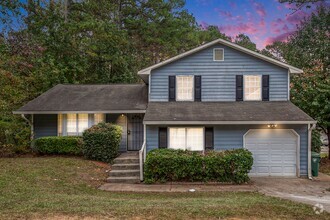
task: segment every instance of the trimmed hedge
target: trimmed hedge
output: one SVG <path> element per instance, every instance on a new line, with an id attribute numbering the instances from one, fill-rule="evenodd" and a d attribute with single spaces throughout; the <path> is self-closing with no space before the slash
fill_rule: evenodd
<path id="1" fill-rule="evenodd" d="M 100 123 L 95 125 L 88 129 L 83 132 L 83 153 L 86 158 L 106 162 L 112 162 L 113 159 L 118 156 L 118 152 L 121 140 L 122 129 L 120 126 L 106 123 Z"/>
<path id="2" fill-rule="evenodd" d="M 204 156 L 202 153 L 179 150 L 167 149 L 154 149 L 147 154 L 144 173 L 145 183 L 163 182 L 170 181 L 204 181 L 231 182 L 240 184 L 249 181 L 248 173 L 252 167 L 253 161 L 252 153 L 245 149 L 237 149 L 218 152 L 214 151 L 207 151 Z"/>
<path id="3" fill-rule="evenodd" d="M 55 136 L 53 137 L 42 137 L 35 140 L 33 146 L 33 151 L 34 151 L 40 154 L 53 154 L 72 155 L 82 155 L 82 138 L 80 137 L 75 137 L 71 136 L 59 137 Z"/>

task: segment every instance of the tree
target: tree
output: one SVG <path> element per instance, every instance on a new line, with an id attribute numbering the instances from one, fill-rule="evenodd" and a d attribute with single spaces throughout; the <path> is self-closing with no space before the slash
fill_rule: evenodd
<path id="1" fill-rule="evenodd" d="M 292 10 L 294 10 L 294 12 L 295 12 L 305 7 L 306 8 L 310 8 L 312 4 L 314 4 L 318 2 L 325 2 L 325 0 L 279 0 L 280 3 L 284 3 L 295 4 L 296 8 Z"/>
<path id="2" fill-rule="evenodd" d="M 329 22 L 330 24 L 330 12 L 329 8 L 321 7 L 307 19 L 306 18 L 298 28 L 297 32 L 292 35 L 289 40 L 287 52 L 283 53 L 283 56 L 287 62 L 295 66 L 302 67 L 305 73 L 299 75 L 295 75 L 292 79 L 292 101 L 311 116 L 318 121 L 318 125 L 327 135 L 330 141 L 330 62 L 329 58 L 330 44 L 329 36 L 330 32 Z"/>
<path id="3" fill-rule="evenodd" d="M 258 51 L 256 47 L 256 44 L 250 40 L 250 39 L 247 35 L 243 34 L 240 34 L 235 37 L 235 43 L 246 48 L 256 52 Z"/>

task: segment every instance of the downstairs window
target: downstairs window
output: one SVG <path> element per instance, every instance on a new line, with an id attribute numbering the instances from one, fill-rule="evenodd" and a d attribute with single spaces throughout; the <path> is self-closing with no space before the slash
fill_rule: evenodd
<path id="1" fill-rule="evenodd" d="M 193 151 L 203 151 L 204 149 L 204 128 L 200 127 L 183 128 L 179 127 L 181 128 L 169 128 L 169 148 L 174 149 L 179 149 Z"/>

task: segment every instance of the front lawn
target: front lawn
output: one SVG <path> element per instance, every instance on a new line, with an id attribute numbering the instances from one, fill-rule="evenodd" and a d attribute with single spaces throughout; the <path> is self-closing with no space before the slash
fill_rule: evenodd
<path id="1" fill-rule="evenodd" d="M 103 164 L 77 158 L 55 157 L 38 157 L 34 158 L 0 158 L 0 165 L 1 169 L 0 176 L 0 219 L 12 219 L 23 218 L 35 219 L 46 218 L 61 219 L 69 217 L 109 218 L 162 219 L 198 219 L 202 218 L 213 219 L 225 218 L 280 219 L 330 219 L 330 214 L 315 215 L 310 206 L 276 198 L 264 196 L 258 193 L 236 192 L 198 193 L 117 193 L 100 191 L 96 189 L 104 180 L 107 176 L 105 171 L 110 168 Z"/>

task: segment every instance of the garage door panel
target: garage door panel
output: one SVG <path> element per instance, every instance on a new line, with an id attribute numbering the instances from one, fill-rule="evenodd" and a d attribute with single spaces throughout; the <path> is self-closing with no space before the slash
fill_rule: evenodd
<path id="1" fill-rule="evenodd" d="M 297 142 L 298 138 L 291 130 L 271 129 L 257 129 L 255 130 L 251 130 L 245 137 L 245 147 L 252 152 L 253 156 L 254 162 L 250 175 L 257 176 L 296 176 L 297 150 Z"/>

